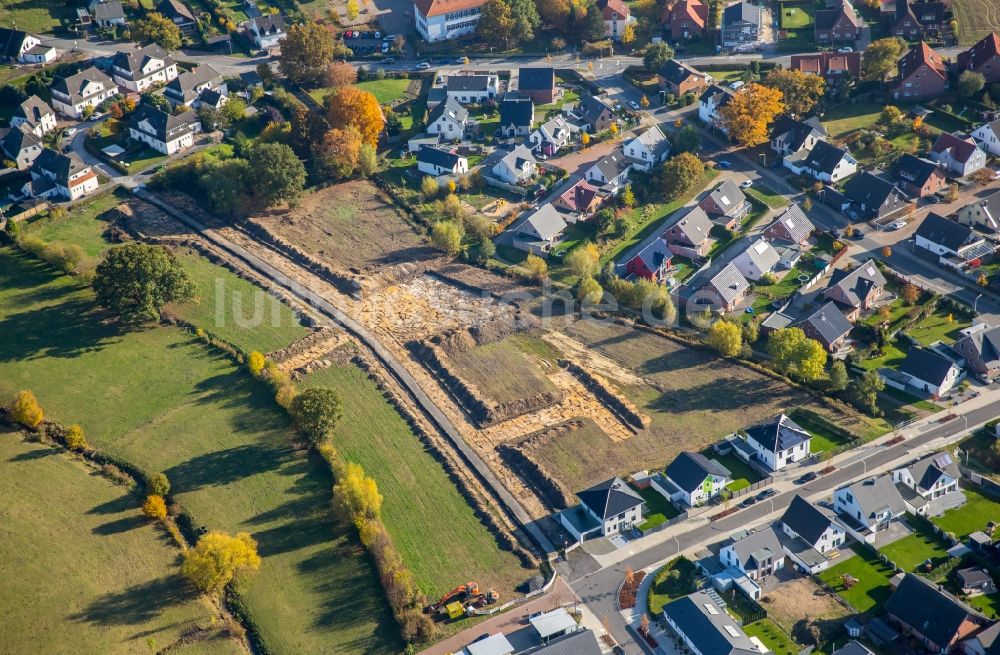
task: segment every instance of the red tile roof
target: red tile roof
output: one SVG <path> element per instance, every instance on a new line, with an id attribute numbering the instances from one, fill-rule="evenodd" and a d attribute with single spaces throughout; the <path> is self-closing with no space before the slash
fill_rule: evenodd
<path id="1" fill-rule="evenodd" d="M 958 66 L 963 69 L 968 69 L 975 70 L 981 65 L 993 57 L 1000 56 L 1000 38 L 995 32 L 988 35 L 965 51 L 958 54 Z"/>
<path id="2" fill-rule="evenodd" d="M 707 7 L 699 0 L 682 0 L 674 4 L 665 18 L 671 24 L 677 21 L 686 19 L 691 21 L 700 28 L 704 28 L 705 24 L 705 18 L 707 14 Z"/>
<path id="3" fill-rule="evenodd" d="M 480 7 L 486 4 L 487 0 L 415 0 L 415 5 L 417 9 L 423 16 L 428 17 L 442 15 L 454 12 L 473 8 Z"/>
<path id="4" fill-rule="evenodd" d="M 947 78 L 946 66 L 940 55 L 923 41 L 899 59 L 898 66 L 901 80 L 904 80 L 918 70 L 921 66 L 925 65 L 930 69 L 936 72 L 943 78 Z"/>
<path id="5" fill-rule="evenodd" d="M 602 0 L 597 4 L 602 11 L 606 20 L 611 20 L 611 13 L 614 12 L 620 17 L 628 18 L 630 14 L 628 6 L 621 0 Z"/>
<path id="6" fill-rule="evenodd" d="M 791 56 L 790 68 L 802 72 L 825 76 L 832 71 L 847 71 L 852 75 L 856 77 L 860 76 L 861 62 L 861 52 L 841 53 L 829 51 Z"/>
<path id="7" fill-rule="evenodd" d="M 974 140 L 970 137 L 963 138 L 947 133 L 941 133 L 931 149 L 935 153 L 941 153 L 947 150 L 951 150 L 951 157 L 955 160 L 961 163 L 966 163 L 971 156 L 977 151 L 977 146 Z"/>

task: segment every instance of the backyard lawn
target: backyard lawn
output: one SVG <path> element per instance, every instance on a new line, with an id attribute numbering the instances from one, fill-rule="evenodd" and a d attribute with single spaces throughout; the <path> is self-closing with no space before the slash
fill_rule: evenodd
<path id="1" fill-rule="evenodd" d="M 963 597 L 963 600 L 989 618 L 995 619 L 1000 618 L 1000 593 L 994 593 L 992 594 L 986 594 L 968 597 Z"/>
<path id="2" fill-rule="evenodd" d="M 937 307 L 933 313 L 908 330 L 908 334 L 922 344 L 927 346 L 939 341 L 947 344 L 953 344 L 959 336 L 959 331 L 971 325 L 971 321 L 966 319 L 940 307 Z"/>
<path id="3" fill-rule="evenodd" d="M 762 476 L 755 470 L 734 454 L 730 453 L 721 456 L 714 453 L 710 448 L 701 453 L 710 459 L 714 459 L 732 473 L 733 482 L 726 488 L 733 492 L 738 491 L 745 488 L 762 479 Z"/>
<path id="4" fill-rule="evenodd" d="M 875 609 L 888 599 L 892 591 L 888 581 L 894 573 L 865 547 L 857 545 L 852 548 L 855 555 L 819 574 L 819 578 L 833 589 L 845 600 L 858 611 L 865 612 Z M 845 588 L 845 575 L 853 576 L 858 582 L 849 588 Z"/>
<path id="5" fill-rule="evenodd" d="M 760 184 L 753 184 L 755 185 L 745 189 L 745 193 L 772 208 L 782 208 L 788 205 L 789 201 L 783 196 L 764 185 Z"/>
<path id="6" fill-rule="evenodd" d="M 966 497 L 966 503 L 961 507 L 949 510 L 942 515 L 931 519 L 934 523 L 946 531 L 962 538 L 975 531 L 984 530 L 988 522 L 993 521 L 1000 523 L 1000 501 L 973 486 L 962 486 Z"/>
<path id="7" fill-rule="evenodd" d="M 823 123 L 831 137 L 838 137 L 858 129 L 872 127 L 879 119 L 883 106 L 871 103 L 862 103 L 858 104 L 843 105 L 825 113 L 823 117 Z"/>
<path id="8" fill-rule="evenodd" d="M 370 80 L 357 83 L 356 86 L 360 89 L 372 93 L 380 104 L 389 104 L 403 97 L 412 80 L 406 79 L 386 78 L 381 80 Z"/>
<path id="9" fill-rule="evenodd" d="M 648 610 L 652 616 L 659 616 L 665 604 L 694 592 L 697 575 L 697 570 L 694 563 L 683 557 L 671 561 L 657 572 L 648 594 Z M 678 576 L 674 577 L 671 572 L 678 571 Z"/>
<path id="10" fill-rule="evenodd" d="M 923 529 L 921 525 L 917 523 L 915 532 L 880 549 L 897 567 L 912 573 L 928 559 L 933 562 L 932 568 L 947 559 L 946 544 L 930 530 Z"/>
<path id="11" fill-rule="evenodd" d="M 17 29 L 37 34 L 52 32 L 59 27 L 62 19 L 69 19 L 71 12 L 69 4 L 57 2 L 53 0 L 0 0 L 0 27 L 12 27 L 16 24 Z"/>
<path id="12" fill-rule="evenodd" d="M 743 627 L 745 633 L 750 636 L 759 638 L 770 651 L 777 655 L 798 655 L 801 649 L 787 634 L 770 619 L 765 618 Z"/>
<path id="13" fill-rule="evenodd" d="M 642 531 L 652 529 L 675 517 L 681 512 L 661 494 L 650 486 L 644 489 L 635 489 L 643 498 L 646 502 L 646 514 L 644 523 L 638 527 Z"/>
<path id="14" fill-rule="evenodd" d="M 813 7 L 808 4 L 802 4 L 780 3 L 781 10 L 780 25 L 781 29 L 799 29 L 807 27 L 813 24 Z"/>
<path id="15" fill-rule="evenodd" d="M 902 343 L 900 340 L 893 344 L 885 344 L 882 348 L 882 353 L 880 356 L 858 362 L 862 368 L 873 371 L 883 367 L 892 368 L 898 368 L 902 363 L 906 356 L 906 351 L 899 347 Z"/>
<path id="16" fill-rule="evenodd" d="M 98 194 L 77 205 L 64 217 L 58 220 L 46 214 L 35 217 L 23 224 L 27 233 L 38 237 L 47 242 L 56 241 L 80 246 L 88 257 L 98 257 L 109 245 L 102 235 L 109 225 L 103 214 L 128 198 L 129 193 L 120 186 L 115 189 Z"/>
<path id="17" fill-rule="evenodd" d="M 810 411 L 799 408 L 792 411 L 789 416 L 794 421 L 811 434 L 810 449 L 811 453 L 819 453 L 839 447 L 847 443 L 837 432 L 834 426 L 821 417 Z"/>

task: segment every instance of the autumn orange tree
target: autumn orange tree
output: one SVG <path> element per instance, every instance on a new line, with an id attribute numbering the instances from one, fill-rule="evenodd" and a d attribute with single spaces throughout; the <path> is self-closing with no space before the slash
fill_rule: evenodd
<path id="1" fill-rule="evenodd" d="M 736 143 L 745 147 L 752 147 L 768 142 L 770 127 L 776 116 L 785 110 L 782 91 L 760 84 L 752 84 L 739 90 L 726 105 L 719 110 L 723 126 L 727 129 L 729 138 Z"/>
<path id="2" fill-rule="evenodd" d="M 801 71 L 789 69 L 775 69 L 768 74 L 765 83 L 769 87 L 780 90 L 783 94 L 783 100 L 788 111 L 794 114 L 801 115 L 808 113 L 823 95 L 825 88 L 825 81 L 821 76 L 804 73 Z"/>
<path id="3" fill-rule="evenodd" d="M 317 172 L 334 179 L 345 179 L 354 173 L 358 166 L 362 139 L 361 135 L 355 127 L 350 126 L 345 129 L 334 128 L 328 131 L 320 143 L 316 144 L 313 151 L 313 162 Z"/>
<path id="4" fill-rule="evenodd" d="M 364 142 L 373 146 L 377 145 L 379 136 L 384 129 L 385 117 L 374 95 L 353 86 L 345 86 L 337 89 L 326 98 L 326 106 L 328 122 L 332 128 L 345 129 L 351 127 L 357 128 Z"/>

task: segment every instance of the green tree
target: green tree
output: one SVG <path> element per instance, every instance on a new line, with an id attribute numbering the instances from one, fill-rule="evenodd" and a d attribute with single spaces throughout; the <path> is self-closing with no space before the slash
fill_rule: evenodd
<path id="1" fill-rule="evenodd" d="M 219 113 L 222 120 L 226 121 L 226 124 L 231 125 L 243 119 L 246 113 L 247 106 L 245 102 L 234 94 L 229 96 L 227 101 L 223 105 Z"/>
<path id="2" fill-rule="evenodd" d="M 362 176 L 367 178 L 377 172 L 379 168 L 376 148 L 371 144 L 366 142 L 361 144 L 359 151 L 358 162 L 358 173 Z"/>
<path id="3" fill-rule="evenodd" d="M 194 297 L 194 285 L 186 270 L 164 248 L 139 242 L 133 242 L 122 246 L 109 249 L 96 269 L 93 285 L 99 303 L 114 312 L 123 322 L 134 325 L 158 319 L 162 308 L 167 302 L 183 302 Z"/>
<path id="4" fill-rule="evenodd" d="M 873 415 L 877 415 L 879 411 L 877 405 L 878 395 L 885 387 L 885 382 L 876 371 L 867 371 L 864 375 L 852 381 L 848 388 L 848 393 L 853 402 Z"/>
<path id="5" fill-rule="evenodd" d="M 897 37 L 889 37 L 872 41 L 862 53 L 862 79 L 872 81 L 882 81 L 896 72 L 897 62 L 906 47 L 905 41 Z"/>
<path id="6" fill-rule="evenodd" d="M 440 193 L 440 186 L 436 180 L 431 175 L 425 175 L 421 181 L 421 194 L 425 201 L 432 199 Z"/>
<path id="7" fill-rule="evenodd" d="M 457 255 L 461 250 L 463 235 L 462 229 L 458 223 L 450 220 L 442 220 L 434 223 L 432 230 L 432 241 L 435 246 L 452 256 Z"/>
<path id="8" fill-rule="evenodd" d="M 250 168 L 249 182 L 255 196 L 267 207 L 294 200 L 300 196 L 304 188 L 306 179 L 306 171 L 303 163 L 289 146 L 282 143 L 257 143 L 250 148 L 247 158 Z"/>
<path id="9" fill-rule="evenodd" d="M 742 331 L 740 327 L 734 323 L 727 321 L 719 320 L 712 324 L 706 336 L 706 343 L 724 357 L 736 357 L 742 350 L 743 345 L 742 336 Z"/>
<path id="10" fill-rule="evenodd" d="M 537 10 L 535 0 L 509 0 L 511 5 L 512 15 L 515 25 L 515 33 L 519 42 L 524 42 L 532 40 L 540 23 L 540 17 Z"/>
<path id="11" fill-rule="evenodd" d="M 179 27 L 163 15 L 157 12 L 151 12 L 142 19 L 132 21 L 130 28 L 131 39 L 143 45 L 156 43 L 167 51 L 177 50 L 182 45 L 182 37 Z"/>
<path id="12" fill-rule="evenodd" d="M 508 0 L 490 0 L 482 7 L 477 29 L 477 34 L 484 42 L 510 49 L 511 42 L 515 37 L 516 22 L 511 4 Z"/>
<path id="13" fill-rule="evenodd" d="M 772 332 L 768 340 L 767 349 L 775 365 L 778 369 L 808 381 L 819 379 L 822 375 L 826 362 L 827 352 L 818 341 L 808 338 L 800 328 L 781 328 Z"/>
<path id="14" fill-rule="evenodd" d="M 599 283 L 592 277 L 582 277 L 577 285 L 576 296 L 577 300 L 582 304 L 595 304 L 601 301 L 603 294 L 603 290 Z"/>
<path id="15" fill-rule="evenodd" d="M 849 379 L 846 364 L 841 360 L 835 360 L 831 365 L 829 377 L 829 390 L 836 392 L 842 391 L 848 387 Z"/>
<path id="16" fill-rule="evenodd" d="M 643 63 L 645 68 L 651 72 L 659 72 L 666 62 L 674 57 L 674 51 L 667 43 L 661 42 L 657 44 L 651 44 L 646 47 L 643 54 Z"/>
<path id="17" fill-rule="evenodd" d="M 292 400 L 290 412 L 297 428 L 314 444 L 320 444 L 326 441 L 342 417 L 343 411 L 343 406 L 341 398 L 337 391 L 328 388 L 316 387 L 301 392 Z"/>
<path id="18" fill-rule="evenodd" d="M 580 40 L 593 42 L 605 39 L 605 25 L 602 12 L 597 3 L 592 0 L 587 3 L 584 16 L 579 23 L 579 27 L 576 31 L 577 35 Z"/>
<path id="19" fill-rule="evenodd" d="M 495 256 L 496 252 L 496 246 L 490 238 L 483 238 L 479 245 L 478 258 L 481 263 L 485 263 Z"/>
<path id="20" fill-rule="evenodd" d="M 169 493 L 171 486 L 169 480 L 165 474 L 160 471 L 149 476 L 148 483 L 148 489 L 151 494 L 157 495 L 165 498 Z"/>
<path id="21" fill-rule="evenodd" d="M 281 51 L 278 59 L 282 73 L 294 83 L 315 86 L 322 84 L 328 66 L 334 57 L 334 40 L 322 25 L 313 21 L 294 24 L 288 28 L 286 36 L 281 44 Z"/>
<path id="22" fill-rule="evenodd" d="M 198 188 L 202 190 L 212 210 L 225 216 L 233 217 L 249 211 L 252 207 L 247 201 L 247 191 L 249 187 L 251 174 L 250 165 L 245 159 L 237 158 L 231 158 L 215 162 L 205 167 L 198 179 Z"/>
<path id="23" fill-rule="evenodd" d="M 956 90 L 963 96 L 971 97 L 980 92 L 985 87 L 985 77 L 980 73 L 971 70 L 967 70 L 960 73 L 957 83 Z"/>
<path id="24" fill-rule="evenodd" d="M 697 182 L 704 176 L 704 164 L 697 156 L 689 152 L 684 152 L 672 158 L 665 163 L 660 170 L 658 182 L 660 188 L 668 199 L 675 199 L 692 190 Z"/>
<path id="25" fill-rule="evenodd" d="M 242 532 L 232 537 L 228 533 L 212 531 L 202 536 L 194 548 L 185 551 L 182 567 L 182 573 L 195 587 L 206 593 L 218 595 L 235 576 L 246 576 L 257 572 L 261 565 L 261 559 L 258 554 L 256 543 L 248 533 Z"/>
<path id="26" fill-rule="evenodd" d="M 595 277 L 598 271 L 600 253 L 595 245 L 589 241 L 585 241 L 572 249 L 564 258 L 564 263 L 575 276 L 582 278 Z"/>
<path id="27" fill-rule="evenodd" d="M 675 156 L 681 153 L 696 153 L 700 151 L 702 146 L 701 137 L 699 130 L 691 124 L 686 124 L 671 137 L 671 151 Z"/>
<path id="28" fill-rule="evenodd" d="M 22 233 L 22 229 L 19 222 L 12 220 L 7 220 L 4 230 L 10 241 L 16 242 Z"/>
<path id="29" fill-rule="evenodd" d="M 538 256 L 533 254 L 529 254 L 524 261 L 524 265 L 531 275 L 533 279 L 540 282 L 548 277 L 548 266 L 545 260 Z"/>

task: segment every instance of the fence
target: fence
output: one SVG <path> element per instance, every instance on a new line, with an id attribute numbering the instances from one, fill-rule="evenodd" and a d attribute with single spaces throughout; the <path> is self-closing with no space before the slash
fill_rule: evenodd
<path id="1" fill-rule="evenodd" d="M 647 536 L 664 530 L 669 527 L 686 520 L 689 516 L 689 511 L 682 511 L 680 514 L 654 527 L 641 531 L 643 536 Z"/>
<path id="2" fill-rule="evenodd" d="M 483 179 L 488 185 L 503 189 L 512 193 L 527 197 L 528 193 L 528 189 L 526 188 L 510 184 L 484 173 L 482 176 Z"/>
<path id="3" fill-rule="evenodd" d="M 761 480 L 752 484 L 748 487 L 739 490 L 732 493 L 731 498 L 734 499 L 742 497 L 769 485 L 774 481 L 773 477 L 769 476 Z"/>
<path id="4" fill-rule="evenodd" d="M 30 207 L 16 214 L 8 214 L 6 217 L 7 220 L 15 222 L 21 221 L 32 217 L 40 213 L 49 209 L 49 203 L 44 201 L 36 202 Z"/>

